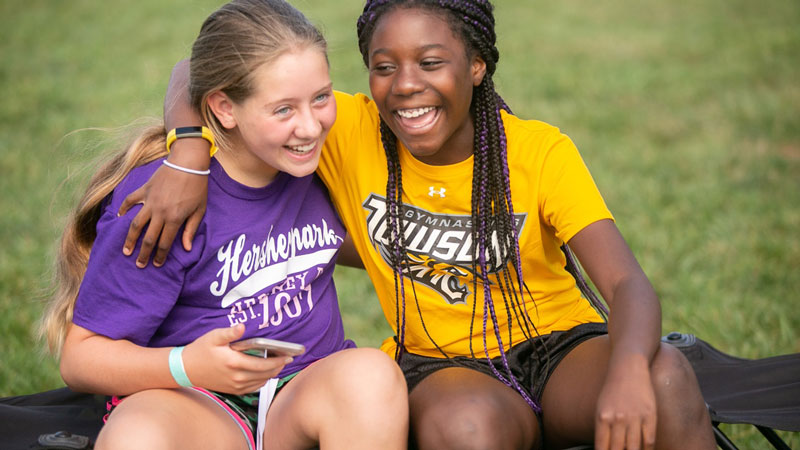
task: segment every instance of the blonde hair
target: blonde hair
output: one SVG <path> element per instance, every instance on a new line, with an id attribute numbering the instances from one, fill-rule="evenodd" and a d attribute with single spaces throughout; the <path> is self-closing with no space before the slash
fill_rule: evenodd
<path id="1" fill-rule="evenodd" d="M 326 54 L 326 43 L 320 32 L 297 10 L 283 0 L 235 0 L 224 5 L 206 19 L 193 46 L 190 64 L 190 94 L 192 107 L 200 113 L 203 121 L 212 131 L 219 146 L 224 150 L 227 146 L 226 132 L 208 107 L 207 102 L 208 96 L 217 91 L 224 92 L 233 102 L 240 103 L 252 95 L 254 90 L 252 74 L 260 65 L 271 62 L 289 50 L 313 47 Z M 166 133 L 162 125 L 146 129 L 122 151 L 116 154 L 94 174 L 76 209 L 71 214 L 61 239 L 56 261 L 55 289 L 40 324 L 40 335 L 45 337 L 50 351 L 56 355 L 60 353 L 68 328 L 72 321 L 74 305 L 86 270 L 91 249 L 96 237 L 96 225 L 102 213 L 104 201 L 131 170 L 166 155 Z"/>
<path id="2" fill-rule="evenodd" d="M 102 213 L 104 201 L 132 169 L 166 155 L 166 135 L 163 126 L 152 126 L 144 131 L 122 151 L 113 156 L 94 173 L 85 192 L 80 199 L 77 207 L 70 215 L 60 241 L 56 261 L 55 274 L 56 282 L 55 291 L 47 307 L 40 326 L 40 334 L 44 336 L 51 352 L 58 354 L 63 343 L 69 323 L 71 323 L 74 305 L 87 265 L 91 249 L 96 236 L 96 225 Z"/>

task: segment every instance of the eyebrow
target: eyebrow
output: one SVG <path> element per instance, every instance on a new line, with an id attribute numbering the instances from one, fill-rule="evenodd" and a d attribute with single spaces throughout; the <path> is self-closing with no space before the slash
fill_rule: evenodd
<path id="1" fill-rule="evenodd" d="M 447 49 L 447 47 L 441 44 L 436 43 L 434 44 L 429 44 L 422 47 L 418 50 L 423 52 L 428 50 L 435 49 Z M 390 53 L 390 50 L 387 48 L 381 48 L 374 50 L 369 57 L 373 57 L 382 54 Z"/>
<path id="2" fill-rule="evenodd" d="M 272 107 L 279 104 L 288 103 L 292 103 L 298 101 L 298 98 L 292 97 L 286 97 L 284 98 L 278 99 L 269 103 L 265 106 Z M 315 96 L 320 94 L 324 92 L 331 91 L 333 88 L 333 82 L 331 81 L 323 87 L 318 90 L 314 93 Z"/>

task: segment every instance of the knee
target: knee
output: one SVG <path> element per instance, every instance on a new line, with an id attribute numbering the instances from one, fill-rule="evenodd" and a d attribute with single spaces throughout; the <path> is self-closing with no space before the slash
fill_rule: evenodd
<path id="1" fill-rule="evenodd" d="M 651 367 L 652 380 L 657 399 L 667 407 L 672 406 L 679 409 L 684 413 L 704 413 L 706 407 L 699 389 L 696 376 L 692 367 L 681 351 L 668 344 L 661 344 Z"/>
<path id="2" fill-rule="evenodd" d="M 125 411 L 121 405 L 112 415 L 99 434 L 94 448 L 98 450 L 112 449 L 116 450 L 153 449 L 170 449 L 168 436 L 162 426 L 158 413 L 154 411 Z"/>
<path id="3" fill-rule="evenodd" d="M 481 449 L 506 448 L 500 443 L 503 442 L 504 430 L 509 431 L 509 423 L 505 423 L 496 403 L 493 399 L 483 396 L 474 395 L 449 401 L 445 404 L 441 404 L 427 408 L 423 411 L 417 411 L 412 424 L 414 438 L 419 449 Z"/>
<path id="4" fill-rule="evenodd" d="M 408 403 L 408 393 L 404 376 L 396 362 L 383 352 L 377 349 L 367 348 L 348 350 L 346 356 L 340 365 L 340 370 L 335 371 L 335 385 L 346 388 L 341 390 L 348 398 L 348 402 L 356 402 L 367 408 L 371 405 L 377 405 L 381 411 L 392 410 L 396 414 L 398 409 L 407 413 Z"/>

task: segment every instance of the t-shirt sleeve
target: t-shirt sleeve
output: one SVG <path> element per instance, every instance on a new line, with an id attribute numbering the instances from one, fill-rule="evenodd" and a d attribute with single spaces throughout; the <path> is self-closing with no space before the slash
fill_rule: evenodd
<path id="1" fill-rule="evenodd" d="M 540 210 L 543 222 L 554 229 L 556 236 L 564 242 L 567 242 L 586 226 L 603 219 L 613 219 L 590 173 L 572 140 L 555 130 L 547 140 L 547 146 L 540 176 Z"/>
<path id="2" fill-rule="evenodd" d="M 113 339 L 126 339 L 145 347 L 173 307 L 180 294 L 184 280 L 188 255 L 179 248 L 178 239 L 163 267 L 155 268 L 152 263 L 143 269 L 136 268 L 135 259 L 140 248 L 138 244 L 132 256 L 123 255 L 122 248 L 130 223 L 139 208 L 134 208 L 121 218 L 115 214 L 124 196 L 139 184 L 132 187 L 128 179 L 119 186 L 106 206 L 96 226 L 97 236 L 92 248 L 88 264 L 75 305 L 73 316 L 74 323 L 89 330 Z"/>

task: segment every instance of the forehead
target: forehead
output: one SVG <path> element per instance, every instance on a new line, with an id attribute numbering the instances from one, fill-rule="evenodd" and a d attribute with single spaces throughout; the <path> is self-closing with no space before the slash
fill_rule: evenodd
<path id="1" fill-rule="evenodd" d="M 387 12 L 379 18 L 370 40 L 370 53 L 388 49 L 404 47 L 414 47 L 419 48 L 433 46 L 440 46 L 449 50 L 462 52 L 465 48 L 461 38 L 453 28 L 447 17 L 446 12 L 426 8 L 401 6 Z"/>
<path id="2" fill-rule="evenodd" d="M 253 73 L 253 91 L 255 96 L 270 98 L 301 97 L 314 94 L 330 83 L 328 62 L 324 50 L 311 46 L 288 50 L 277 57 L 260 65 Z"/>

